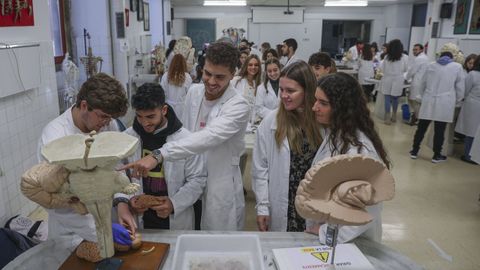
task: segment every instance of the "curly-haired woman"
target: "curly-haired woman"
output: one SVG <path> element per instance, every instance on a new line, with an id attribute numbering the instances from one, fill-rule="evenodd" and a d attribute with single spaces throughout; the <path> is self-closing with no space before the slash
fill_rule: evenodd
<path id="1" fill-rule="evenodd" d="M 315 113 L 316 121 L 323 127 L 322 132 L 323 141 L 315 156 L 313 164 L 330 157 L 343 154 L 362 154 L 376 159 L 383 162 L 390 169 L 390 162 L 388 156 L 381 140 L 376 130 L 367 105 L 367 101 L 362 88 L 355 78 L 347 74 L 340 72 L 322 77 L 318 82 L 315 94 L 316 101 L 312 109 Z M 347 242 L 361 235 L 376 241 L 381 241 L 382 230 L 381 213 L 382 207 L 381 203 L 376 205 L 366 207 L 367 211 L 374 217 L 373 221 L 365 225 L 359 226 L 344 226 L 340 228 L 338 242 Z M 319 234 L 321 242 L 325 241 L 326 224 L 320 226 L 321 233 Z M 317 227 L 309 228 L 310 224 L 307 224 L 307 231 L 318 232 Z"/>

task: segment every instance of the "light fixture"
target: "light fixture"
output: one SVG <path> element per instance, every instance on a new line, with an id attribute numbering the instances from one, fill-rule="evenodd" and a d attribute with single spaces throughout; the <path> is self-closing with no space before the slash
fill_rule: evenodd
<path id="1" fill-rule="evenodd" d="M 205 6 L 245 6 L 247 5 L 246 0 L 205 0 L 203 4 Z"/>
<path id="2" fill-rule="evenodd" d="M 364 0 L 326 0 L 325 3 L 326 8 L 328 6 L 332 7 L 333 6 L 342 6 L 346 7 L 349 6 L 353 7 L 354 6 L 359 7 L 363 7 L 368 5 L 368 1 Z"/>

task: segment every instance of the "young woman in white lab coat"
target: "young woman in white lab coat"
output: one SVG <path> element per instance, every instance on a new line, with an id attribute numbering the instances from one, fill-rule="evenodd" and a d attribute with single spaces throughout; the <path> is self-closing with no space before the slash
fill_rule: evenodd
<path id="1" fill-rule="evenodd" d="M 363 52 L 361 56 L 358 61 L 358 80 L 368 100 L 369 100 L 374 88 L 374 84 L 368 82 L 364 80 L 367 78 L 374 78 L 374 57 L 372 54 L 372 50 L 370 44 L 366 43 L 364 46 Z"/>
<path id="2" fill-rule="evenodd" d="M 261 70 L 260 68 L 261 62 L 258 56 L 253 54 L 248 56 L 239 73 L 239 76 L 234 77 L 231 83 L 238 93 L 244 97 L 248 101 L 250 108 L 250 123 L 253 124 L 255 119 L 255 115 L 254 111 L 256 92 L 257 94 L 257 88 L 260 84 L 261 80 Z"/>
<path id="3" fill-rule="evenodd" d="M 475 61 L 472 69 L 468 74 L 465 81 L 465 99 L 460 112 L 455 129 L 456 132 L 463 134 L 466 136 L 464 140 L 465 145 L 464 148 L 464 154 L 461 158 L 464 162 L 474 163 L 471 159 L 470 152 L 475 134 L 480 125 L 480 57 L 477 57 Z"/>
<path id="4" fill-rule="evenodd" d="M 259 85 L 257 89 L 257 93 L 255 101 L 255 109 L 256 117 L 262 119 L 266 117 L 270 112 L 278 108 L 280 100 L 279 99 L 279 81 L 281 68 L 281 64 L 277 58 L 273 58 L 266 60 L 265 65 L 265 71 L 264 69 L 266 75 L 263 83 Z"/>
<path id="5" fill-rule="evenodd" d="M 182 119 L 183 115 L 185 98 L 187 94 L 189 88 L 192 83 L 192 79 L 189 73 L 187 73 L 187 67 L 185 59 L 181 54 L 176 54 L 173 58 L 169 68 L 168 73 L 163 76 L 160 84 L 164 90 L 166 98 L 166 103 L 170 105 L 179 119 Z"/>
<path id="6" fill-rule="evenodd" d="M 304 61 L 298 61 L 284 68 L 280 75 L 280 90 L 281 104 L 278 109 L 268 114 L 261 123 L 257 131 L 252 163 L 252 185 L 256 198 L 257 222 L 259 231 L 298 231 L 303 232 L 305 228 L 305 220 L 297 214 L 294 204 L 298 184 L 303 179 L 306 172 L 312 165 L 313 158 L 321 142 L 320 126 L 315 122 L 314 114 L 310 108 L 313 106 L 316 80 L 312 70 Z"/>
<path id="7" fill-rule="evenodd" d="M 404 74 L 408 68 L 408 56 L 403 53 L 403 45 L 400 40 L 396 39 L 388 42 L 387 54 L 383 62 L 381 62 L 379 69 L 383 70 L 383 76 L 381 81 L 382 91 L 385 97 L 385 124 L 389 125 L 392 122 L 396 122 L 396 117 L 398 105 L 398 99 L 402 94 L 404 82 Z M 389 111 L 392 105 L 392 113 Z"/>
<path id="8" fill-rule="evenodd" d="M 360 154 L 368 156 L 383 162 L 388 169 L 391 165 L 385 149 L 375 127 L 360 85 L 355 79 L 347 74 L 341 72 L 334 74 L 330 74 L 324 77 L 319 80 L 315 95 L 316 101 L 312 109 L 315 114 L 316 120 L 322 127 L 323 141 L 314 158 L 314 164 L 327 158 L 342 154 Z M 374 217 L 373 221 L 365 225 L 359 226 L 341 226 L 338 238 L 339 243 L 347 242 L 352 240 L 361 235 L 372 240 L 377 241 L 381 241 L 382 229 L 381 213 L 382 207 L 381 203 L 376 205 L 366 207 L 367 211 Z M 307 231 L 315 233 L 319 233 L 320 228 L 320 241 L 325 244 L 326 225 L 314 225 L 314 223 L 309 221 Z"/>

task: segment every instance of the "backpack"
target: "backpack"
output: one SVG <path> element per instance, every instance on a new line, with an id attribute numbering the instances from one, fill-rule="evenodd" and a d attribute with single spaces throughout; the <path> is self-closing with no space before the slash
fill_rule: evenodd
<path id="1" fill-rule="evenodd" d="M 19 233 L 30 238 L 37 239 L 35 240 L 43 241 L 47 240 L 48 232 L 48 228 L 47 223 L 42 220 L 38 221 L 34 221 L 27 217 L 16 215 L 8 220 L 6 224 L 5 223 L 5 228 Z"/>
<path id="2" fill-rule="evenodd" d="M 33 239 L 23 235 L 15 231 L 8 229 L 4 228 L 0 228 L 0 245 L 2 248 L 2 252 L 0 252 L 0 269 L 1 269 L 13 260 L 18 256 L 27 250 L 39 243 L 39 241 Z"/>

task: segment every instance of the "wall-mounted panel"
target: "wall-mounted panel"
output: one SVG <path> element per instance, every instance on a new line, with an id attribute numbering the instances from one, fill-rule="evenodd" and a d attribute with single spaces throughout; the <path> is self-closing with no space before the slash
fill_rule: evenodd
<path id="1" fill-rule="evenodd" d="M 0 82 L 2 82 L 0 88 L 0 98 L 8 96 L 27 90 L 41 86 L 40 85 L 41 80 L 40 78 L 41 74 L 40 67 L 40 55 L 39 44 L 8 45 L 0 45 Z"/>
<path id="2" fill-rule="evenodd" d="M 276 8 L 252 7 L 253 20 L 252 18 L 253 23 L 303 23 L 304 19 L 304 8 L 291 8 L 287 10 L 287 8 Z"/>

